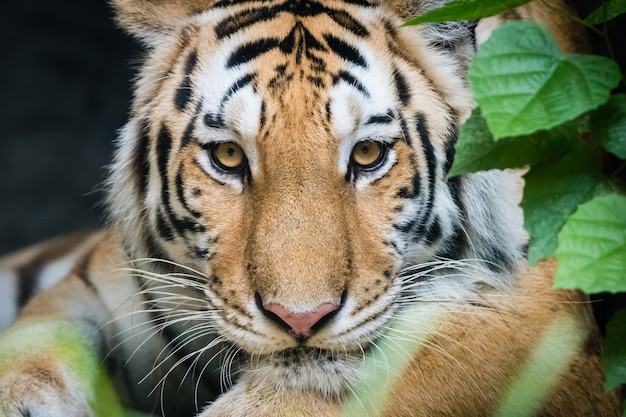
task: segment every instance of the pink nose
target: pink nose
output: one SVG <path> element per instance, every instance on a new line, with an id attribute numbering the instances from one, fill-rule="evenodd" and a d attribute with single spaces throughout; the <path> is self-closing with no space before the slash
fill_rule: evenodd
<path id="1" fill-rule="evenodd" d="M 276 303 L 272 303 L 262 306 L 268 311 L 274 314 L 288 326 L 291 328 L 291 332 L 294 336 L 303 337 L 310 337 L 313 333 L 313 327 L 321 321 L 325 317 L 338 309 L 337 305 L 330 303 L 325 303 L 320 305 L 310 312 L 302 313 L 293 313 L 291 312 L 281 305 Z"/>

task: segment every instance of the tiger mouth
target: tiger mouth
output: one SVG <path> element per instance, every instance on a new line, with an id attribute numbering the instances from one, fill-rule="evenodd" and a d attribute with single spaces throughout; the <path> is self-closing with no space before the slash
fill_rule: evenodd
<path id="1" fill-rule="evenodd" d="M 299 346 L 301 347 L 289 348 L 285 349 L 279 352 L 281 358 L 285 360 L 292 360 L 297 362 L 314 360 L 317 361 L 332 362 L 343 359 L 348 353 L 343 353 L 339 354 L 338 352 L 327 349 L 315 347 Z"/>
<path id="2" fill-rule="evenodd" d="M 301 346 L 277 351 L 260 358 L 249 357 L 249 371 L 248 376 L 259 383 L 273 384 L 277 390 L 293 390 L 298 391 L 303 389 L 318 393 L 328 398 L 337 398 L 345 393 L 355 378 L 362 363 L 363 357 L 361 352 L 346 352 L 314 347 Z"/>

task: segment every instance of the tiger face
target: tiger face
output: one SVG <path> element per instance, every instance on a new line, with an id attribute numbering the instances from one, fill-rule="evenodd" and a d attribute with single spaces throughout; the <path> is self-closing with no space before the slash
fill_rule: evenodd
<path id="1" fill-rule="evenodd" d="M 252 371 L 261 378 L 291 389 L 316 390 L 332 396 L 343 393 L 365 350 L 384 330 L 387 323 L 404 304 L 451 298 L 462 300 L 482 285 L 499 285 L 521 261 L 525 237 L 515 208 L 517 183 L 511 174 L 491 173 L 446 180 L 459 127 L 473 107 L 458 49 L 469 41 L 466 33 L 450 26 L 400 28 L 401 18 L 388 5 L 365 1 L 284 0 L 232 2 L 223 0 L 206 7 L 188 1 L 163 5 L 118 1 L 120 21 L 149 44 L 148 55 L 139 79 L 131 120 L 122 132 L 110 182 L 110 201 L 113 224 L 122 232 L 129 258 L 161 258 L 160 274 L 176 268 L 193 269 L 198 275 L 178 283 L 177 294 L 192 299 L 218 335 L 248 354 Z M 456 267 L 460 262 L 475 267 L 462 273 Z"/>

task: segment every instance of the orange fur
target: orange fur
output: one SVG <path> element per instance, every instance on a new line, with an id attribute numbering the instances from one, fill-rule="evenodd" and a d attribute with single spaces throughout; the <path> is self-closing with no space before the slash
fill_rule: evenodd
<path id="1" fill-rule="evenodd" d="M 467 307 L 457 314 L 453 314 L 423 350 L 414 357 L 410 368 L 397 383 L 383 416 L 390 417 L 413 415 L 426 416 L 482 416 L 495 409 L 510 385 L 511 378 L 525 362 L 547 327 L 560 315 L 571 317 L 578 321 L 581 331 L 587 335 L 587 342 L 582 345 L 555 389 L 541 409 L 540 416 L 619 416 L 619 396 L 616 390 L 606 394 L 603 390 L 603 375 L 599 361 L 599 349 L 586 346 L 597 346 L 598 338 L 587 297 L 578 291 L 552 289 L 552 277 L 556 270 L 556 260 L 545 260 L 521 278 L 518 285 L 507 294 L 485 294 L 485 304 Z M 483 393 L 476 397 L 476 391 Z"/>

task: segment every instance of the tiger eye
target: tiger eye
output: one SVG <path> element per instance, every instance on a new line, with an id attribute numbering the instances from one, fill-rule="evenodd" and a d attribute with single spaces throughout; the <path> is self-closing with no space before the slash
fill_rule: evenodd
<path id="1" fill-rule="evenodd" d="M 241 167 L 245 162 L 245 156 L 243 151 L 240 146 L 231 142 L 218 143 L 213 149 L 212 154 L 214 160 L 219 167 L 226 170 L 235 170 Z"/>
<path id="2" fill-rule="evenodd" d="M 378 164 L 382 158 L 383 152 L 382 146 L 380 143 L 373 141 L 361 141 L 353 149 L 351 156 L 353 163 L 363 168 L 370 168 Z"/>

